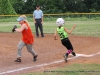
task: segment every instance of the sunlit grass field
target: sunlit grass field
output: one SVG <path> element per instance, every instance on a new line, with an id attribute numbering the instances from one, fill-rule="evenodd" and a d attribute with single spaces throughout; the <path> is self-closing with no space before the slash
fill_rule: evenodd
<path id="1" fill-rule="evenodd" d="M 72 65 L 68 65 L 64 67 L 59 67 L 55 69 L 51 69 L 38 72 L 36 72 L 25 74 L 20 74 L 23 75 L 100 75 L 100 64 L 74 64 Z"/>
<path id="2" fill-rule="evenodd" d="M 64 27 L 66 27 L 69 31 L 73 25 L 76 24 L 77 25 L 73 32 L 71 33 L 75 35 L 88 36 L 100 37 L 100 21 L 99 20 L 95 21 L 96 20 L 92 21 L 88 21 L 90 20 L 86 21 L 66 21 Z M 56 29 L 57 28 L 56 21 L 44 21 L 43 26 L 44 33 L 54 33 L 54 32 Z M 12 29 L 14 25 L 18 25 L 16 26 L 20 27 L 20 24 L 17 22 L 1 22 L 0 25 L 0 32 L 11 32 Z M 30 25 L 32 29 L 32 32 L 35 33 L 35 27 L 34 22 L 29 22 Z"/>

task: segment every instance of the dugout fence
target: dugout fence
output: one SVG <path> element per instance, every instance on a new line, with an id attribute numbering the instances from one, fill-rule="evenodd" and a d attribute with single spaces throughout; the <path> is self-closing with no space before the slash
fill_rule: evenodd
<path id="1" fill-rule="evenodd" d="M 43 27 L 44 33 L 54 33 L 55 30 L 57 26 L 56 25 L 56 19 L 60 17 L 64 18 L 65 20 L 66 21 L 64 26 L 68 28 L 69 29 L 71 28 L 73 24 L 77 24 L 77 26 L 75 30 L 74 30 L 72 34 L 78 35 L 93 36 L 98 36 L 96 37 L 100 36 L 100 13 L 64 13 L 60 14 L 44 14 L 44 20 Z M 17 25 L 18 27 L 20 26 L 18 22 L 16 20 L 21 14 L 17 15 L 0 15 L 0 32 L 11 32 L 11 30 L 14 25 Z M 26 15 L 30 25 L 31 25 L 33 33 L 35 33 L 35 28 L 33 20 L 33 15 L 31 14 L 24 14 Z"/>
<path id="2" fill-rule="evenodd" d="M 47 21 L 53 21 L 57 19 L 58 17 L 62 17 L 66 20 L 68 21 L 79 20 L 87 20 L 94 19 L 99 20 L 100 16 L 100 13 L 63 13 L 59 14 L 44 14 L 44 20 Z M 16 18 L 19 18 L 17 17 L 23 14 L 19 14 L 17 15 L 0 15 L 0 22 L 16 22 Z M 33 18 L 33 14 L 25 14 L 28 18 L 30 22 L 34 20 L 31 18 Z"/>

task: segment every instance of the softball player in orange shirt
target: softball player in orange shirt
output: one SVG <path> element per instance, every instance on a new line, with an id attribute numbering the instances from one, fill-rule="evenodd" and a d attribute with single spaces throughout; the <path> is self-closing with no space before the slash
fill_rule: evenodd
<path id="1" fill-rule="evenodd" d="M 19 28 L 18 29 L 16 25 L 12 30 L 12 32 L 16 31 L 17 32 L 21 32 L 22 34 L 22 40 L 19 42 L 18 47 L 18 55 L 16 60 L 14 61 L 17 62 L 21 62 L 21 55 L 22 57 L 21 52 L 23 47 L 26 46 L 27 50 L 33 55 L 33 61 L 36 61 L 37 60 L 37 56 L 38 56 L 32 47 L 33 47 L 34 40 L 34 36 L 33 35 L 30 27 L 26 19 L 26 16 L 25 15 L 21 15 L 17 20 L 19 23 L 20 25 L 21 23 L 21 27 Z"/>

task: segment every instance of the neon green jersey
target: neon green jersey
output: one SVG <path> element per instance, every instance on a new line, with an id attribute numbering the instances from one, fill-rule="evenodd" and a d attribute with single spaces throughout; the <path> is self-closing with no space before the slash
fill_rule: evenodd
<path id="1" fill-rule="evenodd" d="M 57 28 L 57 31 L 59 35 L 61 40 L 65 38 L 68 38 L 68 35 L 64 29 L 64 27 L 60 27 L 62 28 Z"/>

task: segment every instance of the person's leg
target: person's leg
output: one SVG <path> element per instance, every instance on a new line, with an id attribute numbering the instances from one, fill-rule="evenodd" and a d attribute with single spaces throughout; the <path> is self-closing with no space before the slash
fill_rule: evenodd
<path id="1" fill-rule="evenodd" d="M 25 43 L 21 40 L 18 45 L 17 47 L 18 47 L 17 60 L 16 58 L 15 62 L 21 62 L 21 58 L 22 54 L 21 53 L 22 49 L 25 45 Z"/>
<path id="2" fill-rule="evenodd" d="M 41 37 L 44 37 L 43 30 L 43 25 L 41 23 L 41 18 L 38 23 L 39 23 L 39 28 L 41 33 Z"/>
<path id="3" fill-rule="evenodd" d="M 33 48 L 33 44 L 26 44 L 26 47 L 28 51 L 32 54 L 34 59 L 32 60 L 36 61 L 37 59 L 36 60 L 37 56 L 37 55 Z"/>
<path id="4" fill-rule="evenodd" d="M 75 52 L 73 52 L 73 47 L 69 39 L 64 40 L 67 41 L 63 43 L 65 44 L 63 44 L 68 50 L 69 51 L 65 54 L 69 55 L 71 52 L 73 56 L 76 56 Z"/>
<path id="5" fill-rule="evenodd" d="M 18 57 L 21 57 L 23 55 L 21 53 L 22 49 L 25 45 L 26 44 L 22 41 L 20 41 L 18 45 Z"/>
<path id="6" fill-rule="evenodd" d="M 36 32 L 36 36 L 39 37 L 38 26 L 38 21 L 36 19 L 35 28 Z"/>
<path id="7" fill-rule="evenodd" d="M 64 39 L 61 41 L 63 46 L 65 46 L 68 50 L 67 46 L 68 48 L 67 39 Z M 64 59 L 67 63 L 68 53 L 65 53 L 64 55 Z"/>
<path id="8" fill-rule="evenodd" d="M 65 61 L 67 61 L 67 59 L 69 54 L 72 53 L 73 49 L 73 47 L 69 39 L 67 38 L 68 39 L 64 39 L 61 41 L 62 43 L 68 50 L 66 54 L 64 54 Z M 73 51 L 73 53 L 74 53 L 74 52 Z M 74 54 L 74 56 L 75 56 L 75 55 Z"/>
<path id="9" fill-rule="evenodd" d="M 76 56 L 75 52 L 73 52 L 73 47 L 69 39 L 68 40 L 68 54 L 70 54 L 70 53 L 74 56 Z"/>

